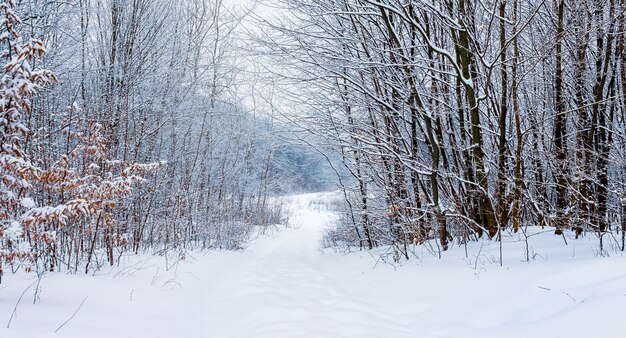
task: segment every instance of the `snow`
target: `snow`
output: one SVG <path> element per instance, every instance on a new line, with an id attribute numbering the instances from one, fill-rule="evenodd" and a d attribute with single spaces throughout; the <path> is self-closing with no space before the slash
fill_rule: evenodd
<path id="1" fill-rule="evenodd" d="M 6 235 L 9 239 L 14 240 L 18 239 L 22 234 L 23 233 L 22 228 L 20 223 L 13 221 L 15 222 L 11 222 L 9 227 L 4 231 L 6 231 Z"/>
<path id="2" fill-rule="evenodd" d="M 504 267 L 499 267 L 497 242 L 484 241 L 468 244 L 468 258 L 463 246 L 455 246 L 439 260 L 433 242 L 433 250 L 427 245 L 413 247 L 416 257 L 399 265 L 375 259 L 386 249 L 372 253 L 364 251 L 345 254 L 319 248 L 322 232 L 336 217 L 325 202 L 335 197 L 331 194 L 312 194 L 292 197 L 289 202 L 292 214 L 289 227 L 252 241 L 244 251 L 212 251 L 189 255 L 179 262 L 177 257 L 128 257 L 122 266 L 104 270 L 97 276 L 46 274 L 40 285 L 39 301 L 33 306 L 33 284 L 20 303 L 9 329 L 4 328 L 21 293 L 37 279 L 35 274 L 6 274 L 0 287 L 0 332 L 1 338 L 90 337 L 452 337 L 617 337 L 622 330 L 621 319 L 626 313 L 626 258 L 613 247 L 602 258 L 598 254 L 597 238 L 591 235 L 579 240 L 569 238 L 567 247 L 562 238 L 533 228 L 529 242 L 531 262 L 525 262 L 525 244 L 521 233 L 510 236 L 504 244 Z M 54 330 L 71 317 L 84 299 L 84 304 L 72 319 L 55 334 Z"/>
<path id="3" fill-rule="evenodd" d="M 33 208 L 37 205 L 36 204 L 32 198 L 26 197 L 21 200 L 21 204 L 24 208 L 29 209 Z"/>

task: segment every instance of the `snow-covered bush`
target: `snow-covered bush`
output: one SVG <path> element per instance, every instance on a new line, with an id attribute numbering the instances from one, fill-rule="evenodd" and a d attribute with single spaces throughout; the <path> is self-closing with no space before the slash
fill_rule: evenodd
<path id="1" fill-rule="evenodd" d="M 61 248 L 68 268 L 77 269 L 83 262 L 87 272 L 95 249 L 105 248 L 109 263 L 114 264 L 114 247 L 128 241 L 129 235 L 118 227 L 113 212 L 120 200 L 130 195 L 135 185 L 143 181 L 142 175 L 152 172 L 164 163 L 157 163 L 148 165 L 107 160 L 107 140 L 102 135 L 102 125 L 91 122 L 88 132 L 82 133 L 65 128 L 62 133 L 68 140 L 68 151 L 50 167 L 44 170 L 37 165 L 39 159 L 31 158 L 22 149 L 32 132 L 22 122 L 24 116 L 31 112 L 31 99 L 40 91 L 58 80 L 53 72 L 37 67 L 45 52 L 43 41 L 32 39 L 24 42 L 16 29 L 22 22 L 14 12 L 15 4 L 14 0 L 1 0 L 0 5 L 0 44 L 4 45 L 0 53 L 5 62 L 0 81 L 0 277 L 4 266 L 9 265 L 15 268 L 24 265 L 29 270 L 31 262 L 40 261 L 46 269 L 54 269 Z"/>
<path id="2" fill-rule="evenodd" d="M 15 28 L 23 22 L 14 12 L 15 0 L 1 0 L 0 7 L 0 59 L 4 61 L 0 81 L 0 277 L 2 273 L 2 264 L 18 261 L 32 261 L 33 257 L 31 253 L 26 231 L 23 226 L 21 216 L 24 208 L 33 205 L 29 195 L 35 181 L 39 178 L 41 171 L 26 155 L 22 149 L 23 140 L 29 135 L 29 130 L 22 122 L 22 116 L 30 111 L 31 105 L 30 98 L 43 88 L 57 79 L 51 71 L 34 67 L 46 51 L 42 41 L 33 39 L 24 41 Z"/>

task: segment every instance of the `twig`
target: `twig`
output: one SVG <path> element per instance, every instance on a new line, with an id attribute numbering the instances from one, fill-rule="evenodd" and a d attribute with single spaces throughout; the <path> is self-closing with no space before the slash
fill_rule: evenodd
<path id="1" fill-rule="evenodd" d="M 88 297 L 88 295 L 87 295 L 80 304 L 74 313 L 73 313 L 71 317 L 69 318 L 57 328 L 54 332 L 55 333 L 56 333 L 71 320 L 72 320 L 81 308 L 87 299 Z"/>
<path id="2" fill-rule="evenodd" d="M 562 291 L 562 293 L 569 297 L 572 301 L 576 302 L 577 300 L 571 296 L 571 295 L 564 291 Z"/>
<path id="3" fill-rule="evenodd" d="M 22 293 L 16 303 L 12 313 L 9 320 L 7 324 L 7 329 L 9 328 L 13 318 L 16 314 L 16 313 L 18 306 L 24 295 L 37 281 L 33 281 Z"/>
<path id="4" fill-rule="evenodd" d="M 39 298 L 40 288 L 40 284 L 43 277 L 45 273 L 45 268 L 44 271 L 37 271 L 37 285 L 36 285 L 33 297 L 33 305 L 36 304 L 37 299 Z"/>

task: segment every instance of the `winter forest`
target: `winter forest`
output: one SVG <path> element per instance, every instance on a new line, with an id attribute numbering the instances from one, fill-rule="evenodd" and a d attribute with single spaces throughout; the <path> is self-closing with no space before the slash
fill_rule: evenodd
<path id="1" fill-rule="evenodd" d="M 617 337 L 626 306 L 626 0 L 0 0 L 0 229 L 0 337 L 297 337 L 530 337 L 541 333 L 556 337 Z"/>

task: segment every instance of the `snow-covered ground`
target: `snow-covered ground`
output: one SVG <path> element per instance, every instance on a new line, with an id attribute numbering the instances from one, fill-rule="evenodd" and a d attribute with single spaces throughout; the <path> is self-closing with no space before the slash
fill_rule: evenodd
<path id="1" fill-rule="evenodd" d="M 0 288 L 0 338 L 89 337 L 382 337 L 621 337 L 626 313 L 626 259 L 617 251 L 609 250 L 610 257 L 598 257 L 597 239 L 592 236 L 563 245 L 563 238 L 546 233 L 530 237 L 532 262 L 525 262 L 524 243 L 517 234 L 504 243 L 504 267 L 498 266 L 498 243 L 485 241 L 468 245 L 468 259 L 463 247 L 454 247 L 439 260 L 426 245 L 414 248 L 417 257 L 399 266 L 377 261 L 368 252 L 353 252 L 347 255 L 319 249 L 322 232 L 335 217 L 321 202 L 330 198 L 327 193 L 292 197 L 290 227 L 252 241 L 245 251 L 236 252 L 214 251 L 192 255 L 175 264 L 160 257 L 133 257 L 124 266 L 105 271 L 96 276 L 49 274 L 41 281 L 39 301 L 33 306 L 33 286 L 25 292 L 9 328 L 5 328 L 20 296 L 35 279 L 35 275 L 6 275 Z M 56 329 L 70 318 L 75 311 L 75 316 L 55 333 Z"/>

